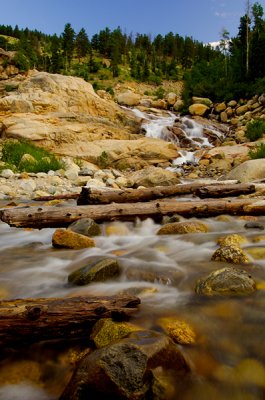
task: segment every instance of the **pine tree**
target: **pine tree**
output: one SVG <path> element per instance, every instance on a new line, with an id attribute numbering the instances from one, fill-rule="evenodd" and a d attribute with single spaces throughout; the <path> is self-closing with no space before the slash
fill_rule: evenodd
<path id="1" fill-rule="evenodd" d="M 77 35 L 75 40 L 75 44 L 76 54 L 80 64 L 80 59 L 87 56 L 89 50 L 90 44 L 87 34 L 84 28 L 82 28 Z"/>
<path id="2" fill-rule="evenodd" d="M 75 32 L 72 27 L 70 23 L 66 23 L 64 31 L 62 34 L 63 44 L 63 52 L 65 60 L 65 69 L 67 69 L 67 65 L 70 68 L 74 52 L 75 36 Z"/>

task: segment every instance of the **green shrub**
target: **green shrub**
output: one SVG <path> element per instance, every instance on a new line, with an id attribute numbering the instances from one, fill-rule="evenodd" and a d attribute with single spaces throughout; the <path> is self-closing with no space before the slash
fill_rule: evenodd
<path id="1" fill-rule="evenodd" d="M 106 88 L 106 90 L 110 95 L 114 96 L 115 93 L 114 92 L 113 88 L 110 86 Z"/>
<path id="2" fill-rule="evenodd" d="M 26 141 L 17 142 L 9 140 L 3 143 L 2 150 L 2 155 L 1 159 L 6 165 L 13 166 L 13 170 L 32 172 L 47 172 L 50 170 L 57 170 L 62 168 L 62 163 L 52 154 L 46 150 L 42 148 L 36 146 Z M 31 156 L 27 159 L 23 160 L 22 157 L 26 154 Z"/>
<path id="3" fill-rule="evenodd" d="M 98 165 L 102 168 L 106 168 L 108 165 L 109 164 L 108 159 L 108 155 L 104 150 L 98 158 Z"/>
<path id="4" fill-rule="evenodd" d="M 265 132 L 265 122 L 264 122 L 260 120 L 256 120 L 249 122 L 247 125 L 247 129 L 245 135 L 250 141 L 255 141 L 261 138 Z"/>
<path id="5" fill-rule="evenodd" d="M 18 86 L 19 85 L 12 84 L 8 84 L 4 86 L 6 87 L 4 88 L 6 92 L 11 92 L 17 90 Z"/>
<path id="6" fill-rule="evenodd" d="M 159 87 L 155 92 L 154 94 L 157 98 L 158 99 L 163 99 L 165 94 L 165 89 L 163 87 Z"/>
<path id="7" fill-rule="evenodd" d="M 254 149 L 250 151 L 249 152 L 248 154 L 251 159 L 256 159 L 265 158 L 265 143 L 261 143 L 258 145 L 256 145 Z"/>

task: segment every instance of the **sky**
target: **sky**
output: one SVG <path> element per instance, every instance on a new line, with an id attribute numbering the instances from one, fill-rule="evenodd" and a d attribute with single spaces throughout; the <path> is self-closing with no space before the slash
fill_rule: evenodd
<path id="1" fill-rule="evenodd" d="M 226 30 L 230 33 L 230 37 L 236 37 L 241 16 L 245 15 L 247 0 L 114 0 L 1 0 L 0 15 L 0 24 L 15 27 L 16 23 L 21 28 L 36 29 L 44 33 L 60 35 L 63 31 L 65 24 L 69 22 L 77 34 L 84 27 L 90 39 L 96 33 L 108 27 L 112 30 L 119 26 L 125 34 L 135 33 L 150 34 L 152 39 L 159 33 L 163 35 L 172 32 L 184 37 L 189 36 L 196 40 L 206 43 L 220 40 L 222 31 Z M 259 4 L 261 4 L 265 13 L 265 0 L 258 0 Z"/>

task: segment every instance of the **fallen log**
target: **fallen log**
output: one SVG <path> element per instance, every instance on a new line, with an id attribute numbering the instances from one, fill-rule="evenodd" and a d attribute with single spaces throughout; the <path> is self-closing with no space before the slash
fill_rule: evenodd
<path id="1" fill-rule="evenodd" d="M 258 201 L 254 198 L 248 198 L 246 199 L 220 199 L 182 201 L 170 200 L 146 202 L 119 204 L 114 203 L 106 205 L 96 205 L 63 207 L 50 206 L 42 207 L 26 207 L 0 210 L 0 219 L 11 226 L 26 228 L 66 227 L 75 221 L 81 218 L 90 218 L 99 222 L 105 221 L 122 220 L 129 221 L 138 218 L 142 219 L 151 218 L 159 219 L 165 215 L 179 214 L 185 217 L 208 217 L 222 214 L 239 215 L 265 215 L 265 204 L 260 206 L 253 211 L 249 211 L 248 206 Z"/>
<path id="2" fill-rule="evenodd" d="M 254 184 L 230 184 L 228 185 L 214 185 L 202 187 L 195 190 L 195 193 L 198 197 L 203 198 L 216 198 L 225 197 L 236 196 L 244 194 L 250 194 L 255 192 L 256 188 Z"/>
<path id="3" fill-rule="evenodd" d="M 137 311 L 137 307 L 140 303 L 140 299 L 134 296 L 119 295 L 121 296 L 99 297 L 85 297 L 59 298 L 26 299 L 6 300 L 0 302 L 0 342 L 2 345 L 8 343 L 34 342 L 38 341 L 63 338 L 70 338 L 74 339 L 84 337 L 88 338 L 90 330 L 96 321 L 102 318 L 112 318 L 116 320 L 127 320 L 133 313 Z"/>
<path id="4" fill-rule="evenodd" d="M 79 193 L 70 193 L 68 194 L 55 195 L 39 196 L 32 199 L 35 201 L 46 201 L 57 200 L 61 200 L 78 199 L 80 195 Z"/>
<path id="5" fill-rule="evenodd" d="M 200 183 L 192 183 L 190 184 L 181 184 L 169 186 L 159 186 L 152 188 L 122 189 L 110 189 L 106 190 L 97 188 L 83 187 L 77 201 L 78 206 L 79 205 L 108 204 L 112 202 L 119 203 L 142 202 L 178 195 L 195 194 L 200 197 L 222 197 L 235 196 L 241 194 L 249 194 L 255 192 L 255 185 L 251 184 L 227 184 L 223 183 L 219 184 L 203 185 Z"/>

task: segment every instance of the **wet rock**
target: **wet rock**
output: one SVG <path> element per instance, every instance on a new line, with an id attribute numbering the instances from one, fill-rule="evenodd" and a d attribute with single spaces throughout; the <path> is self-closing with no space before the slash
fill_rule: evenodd
<path id="1" fill-rule="evenodd" d="M 147 287 L 130 287 L 119 292 L 119 294 L 124 295 L 128 295 L 140 297 L 147 295 L 150 295 L 158 292 L 158 289 L 155 287 L 145 286 Z"/>
<path id="2" fill-rule="evenodd" d="M 138 400 L 150 398 L 154 398 L 162 400 L 164 397 L 154 397 L 153 392 L 153 370 L 159 367 L 162 372 L 169 373 L 173 376 L 176 382 L 179 382 L 189 375 L 190 369 L 181 353 L 170 338 L 164 335 L 150 331 L 142 331 L 134 333 L 128 338 L 123 339 L 118 342 L 95 351 L 82 359 L 69 384 L 60 398 L 60 400 L 67 400 L 72 399 L 79 400 L 87 398 L 114 399 L 131 399 Z"/>
<path id="3" fill-rule="evenodd" d="M 78 220 L 69 225 L 68 228 L 69 229 L 74 232 L 90 237 L 91 236 L 96 236 L 101 234 L 101 229 L 100 227 L 93 219 L 89 218 L 82 218 Z"/>
<path id="4" fill-rule="evenodd" d="M 238 247 L 242 244 L 246 243 L 247 241 L 248 240 L 244 237 L 240 235 L 236 234 L 229 234 L 231 235 L 224 236 L 219 238 L 217 241 L 220 247 L 227 246 L 238 246 Z"/>
<path id="5" fill-rule="evenodd" d="M 255 229 L 264 230 L 264 225 L 261 223 L 253 221 L 251 221 L 247 222 L 244 226 L 244 228 L 249 229 Z"/>
<path id="6" fill-rule="evenodd" d="M 264 365 L 257 360 L 249 358 L 247 359 L 243 359 L 235 368 L 224 366 L 219 367 L 215 373 L 215 377 L 222 382 L 229 383 L 236 385 L 245 385 L 243 386 L 251 385 L 260 387 L 265 388 L 265 369 Z"/>
<path id="7" fill-rule="evenodd" d="M 95 245 L 95 243 L 93 239 L 89 238 L 88 237 L 77 233 L 67 229 L 56 229 L 52 237 L 52 243 L 53 247 L 58 248 L 80 249 L 92 247 L 96 246 Z"/>
<path id="8" fill-rule="evenodd" d="M 135 172 L 130 175 L 129 178 L 133 185 L 137 187 L 140 186 L 148 187 L 163 186 L 173 185 L 180 182 L 175 173 L 171 171 L 162 168 L 156 167 L 151 166 Z"/>
<path id="9" fill-rule="evenodd" d="M 161 227 L 157 233 L 158 235 L 171 234 L 177 234 L 196 233 L 204 233 L 208 232 L 208 228 L 207 225 L 201 222 L 197 221 L 182 221 L 180 222 L 170 223 L 165 225 Z"/>
<path id="10" fill-rule="evenodd" d="M 130 232 L 129 229 L 126 224 L 121 222 L 116 221 L 114 222 L 109 224 L 105 226 L 105 234 L 108 236 L 125 236 L 129 235 Z"/>
<path id="11" fill-rule="evenodd" d="M 235 264 L 242 264 L 240 263 L 246 264 L 250 262 L 248 257 L 244 251 L 239 247 L 236 245 L 226 245 L 217 249 L 214 253 L 211 258 L 212 261 L 222 261 Z"/>
<path id="12" fill-rule="evenodd" d="M 86 285 L 93 282 L 102 282 L 116 277 L 120 274 L 121 270 L 118 262 L 114 259 L 108 258 L 100 259 L 94 260 L 88 263 L 84 266 L 73 272 L 68 276 L 68 282 L 74 285 L 83 286 L 81 285 Z"/>
<path id="13" fill-rule="evenodd" d="M 207 277 L 199 279 L 196 283 L 195 290 L 196 293 L 206 295 L 246 295 L 253 293 L 256 289 L 255 283 L 251 276 L 244 270 L 237 270 L 233 268 L 224 268 L 210 273 Z"/>
<path id="14" fill-rule="evenodd" d="M 160 318 L 158 321 L 158 325 L 160 325 L 174 342 L 181 344 L 194 344 L 196 339 L 196 335 L 193 329 L 185 322 L 177 319 L 173 317 L 168 317 L 164 318 Z"/>
<path id="15" fill-rule="evenodd" d="M 255 259 L 265 259 L 265 247 L 249 247 L 251 248 L 247 248 L 247 250 L 246 250 L 249 255 Z"/>
<path id="16" fill-rule="evenodd" d="M 151 269 L 132 267 L 131 267 L 126 270 L 126 275 L 127 279 L 132 280 L 138 280 L 147 282 L 156 283 L 167 285 L 177 285 L 183 277 L 182 272 L 176 269 L 172 268 L 165 268 L 162 270 L 158 271 Z"/>
<path id="17" fill-rule="evenodd" d="M 143 329 L 137 326 L 127 322 L 116 322 L 109 318 L 103 318 L 94 325 L 90 339 L 92 339 L 97 348 L 100 348 L 109 345 L 115 341 L 126 337 L 133 332 Z"/>

